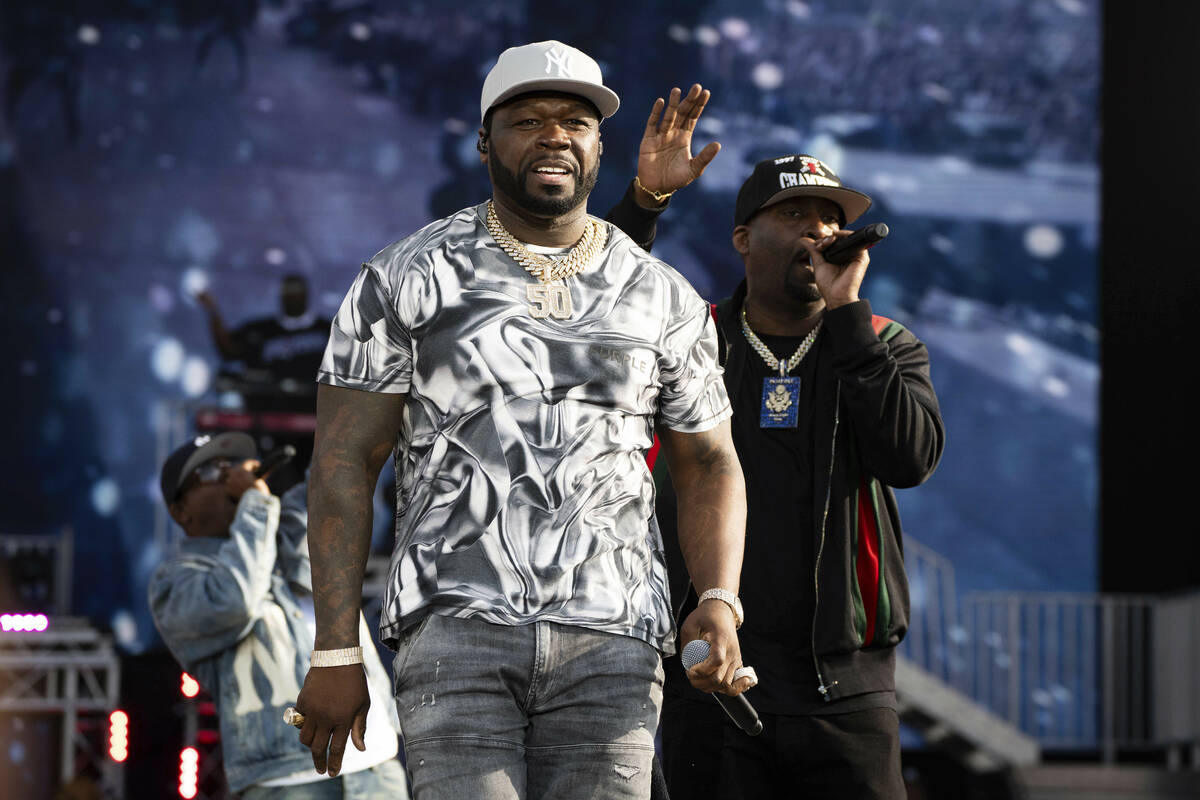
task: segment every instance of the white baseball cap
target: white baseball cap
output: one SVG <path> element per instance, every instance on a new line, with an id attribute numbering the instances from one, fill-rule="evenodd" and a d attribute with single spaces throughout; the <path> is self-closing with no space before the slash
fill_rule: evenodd
<path id="1" fill-rule="evenodd" d="M 604 86 L 600 68 L 596 61 L 578 49 L 554 40 L 549 40 L 506 49 L 485 78 L 481 96 L 481 118 L 493 107 L 517 95 L 540 90 L 562 92 L 582 96 L 596 106 L 603 118 L 611 117 L 620 106 L 617 94 Z"/>

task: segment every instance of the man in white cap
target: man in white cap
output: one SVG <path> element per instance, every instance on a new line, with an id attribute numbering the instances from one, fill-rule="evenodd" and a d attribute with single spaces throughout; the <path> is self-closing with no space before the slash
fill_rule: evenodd
<path id="1" fill-rule="evenodd" d="M 679 535 L 690 576 L 703 598 L 679 630 L 682 640 L 705 639 L 711 654 L 690 673 L 698 689 L 736 694 L 747 689 L 735 630 L 741 619 L 737 597 L 744 523 L 744 484 L 729 433 L 729 403 L 722 382 L 710 309 L 681 276 L 585 209 L 599 167 L 601 122 L 619 106 L 591 57 L 551 40 L 506 50 L 484 82 L 479 154 L 492 179 L 492 200 L 451 215 L 384 249 L 364 265 L 335 319 L 319 380 L 317 435 L 309 497 L 318 649 L 296 706 L 306 717 L 300 735 L 319 771 L 339 772 L 349 733 L 360 742 L 369 702 L 359 661 L 358 611 L 370 533 L 371 498 L 382 463 L 394 449 L 398 477 L 396 539 L 382 611 L 381 636 L 396 651 L 395 685 L 410 775 L 417 798 L 647 798 L 662 691 L 661 656 L 675 649 L 662 545 L 653 513 L 654 486 L 644 458 L 657 431 L 680 500 Z M 675 95 L 669 113 L 680 125 L 693 121 Z M 688 155 L 677 162 L 683 170 L 703 167 Z"/>

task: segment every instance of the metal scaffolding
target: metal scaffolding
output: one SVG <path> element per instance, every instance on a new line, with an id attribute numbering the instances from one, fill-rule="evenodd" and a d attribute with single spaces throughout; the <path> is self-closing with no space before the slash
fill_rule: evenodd
<path id="1" fill-rule="evenodd" d="M 59 616 L 51 618 L 49 627 L 43 632 L 5 632 L 0 635 L 0 714 L 23 715 L 47 714 L 60 715 L 62 720 L 59 742 L 59 776 L 64 781 L 79 773 L 95 770 L 110 796 L 124 797 L 124 773 L 121 764 L 108 757 L 106 742 L 109 714 L 117 708 L 120 682 L 120 660 L 110 637 L 102 635 L 83 619 Z"/>

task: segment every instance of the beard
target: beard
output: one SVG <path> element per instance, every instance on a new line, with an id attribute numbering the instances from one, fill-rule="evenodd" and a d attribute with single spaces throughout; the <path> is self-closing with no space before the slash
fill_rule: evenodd
<path id="1" fill-rule="evenodd" d="M 526 182 L 497 159 L 488 159 L 488 169 L 493 186 L 502 193 L 513 199 L 520 207 L 537 216 L 552 217 L 562 216 L 584 204 L 597 182 L 599 166 L 598 160 L 589 173 L 582 175 L 576 172 L 576 182 L 574 192 L 569 195 L 536 195 L 526 189 Z"/>
<path id="2" fill-rule="evenodd" d="M 823 297 L 815 281 L 815 277 L 806 261 L 792 260 L 788 265 L 782 277 L 782 299 L 798 304 L 807 305 L 820 301 Z"/>
<path id="3" fill-rule="evenodd" d="M 787 295 L 790 299 L 798 303 L 809 304 L 822 300 L 822 295 L 815 281 L 799 279 L 789 272 L 784 281 L 784 288 Z"/>

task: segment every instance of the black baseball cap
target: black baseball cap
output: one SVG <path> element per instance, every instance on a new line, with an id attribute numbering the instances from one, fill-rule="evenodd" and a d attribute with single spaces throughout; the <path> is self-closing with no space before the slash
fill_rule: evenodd
<path id="1" fill-rule="evenodd" d="M 793 154 L 760 161 L 740 189 L 735 206 L 735 227 L 743 225 L 761 208 L 794 196 L 814 196 L 828 198 L 841 208 L 845 218 L 842 224 L 847 225 L 853 222 L 869 209 L 873 201 L 868 195 L 844 186 L 836 173 L 820 160 L 806 154 Z"/>
<path id="2" fill-rule="evenodd" d="M 256 458 L 258 454 L 257 445 L 248 434 L 237 432 L 228 432 L 214 435 L 206 434 L 199 435 L 178 448 L 168 457 L 161 470 L 160 486 L 164 500 L 168 506 L 177 501 L 179 489 L 194 469 L 212 459 L 222 457 L 238 460 Z"/>

